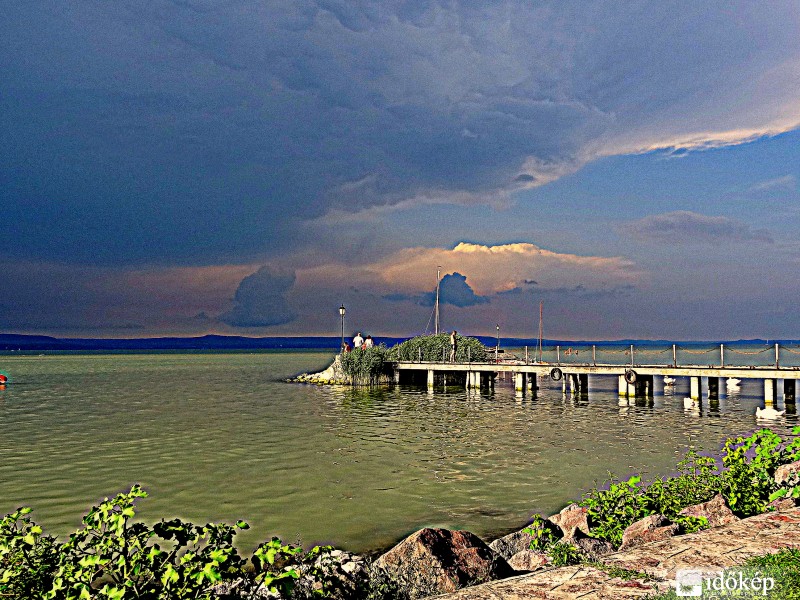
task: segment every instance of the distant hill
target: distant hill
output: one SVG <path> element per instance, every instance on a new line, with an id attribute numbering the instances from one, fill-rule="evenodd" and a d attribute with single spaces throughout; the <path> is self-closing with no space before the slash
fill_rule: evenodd
<path id="1" fill-rule="evenodd" d="M 176 351 L 286 349 L 325 349 L 338 350 L 341 337 L 306 337 L 302 336 L 286 337 L 254 337 L 211 335 L 196 337 L 168 337 L 117 339 L 89 338 L 60 338 L 37 335 L 0 334 L 0 352 L 24 351 Z M 613 345 L 661 346 L 674 343 L 667 340 L 623 340 L 590 342 L 570 340 L 543 340 L 544 346 L 551 347 L 555 345 L 570 346 L 585 346 L 593 344 L 600 346 Z M 535 347 L 538 340 L 527 338 L 501 338 L 501 347 Z M 794 340 L 754 340 L 723 341 L 727 345 L 755 345 L 781 343 L 799 343 Z M 376 342 L 391 346 L 409 338 L 375 337 Z M 487 346 L 492 347 L 497 343 L 494 336 L 477 336 Z M 722 343 L 718 341 L 684 342 L 679 345 L 695 345 L 706 346 Z"/>

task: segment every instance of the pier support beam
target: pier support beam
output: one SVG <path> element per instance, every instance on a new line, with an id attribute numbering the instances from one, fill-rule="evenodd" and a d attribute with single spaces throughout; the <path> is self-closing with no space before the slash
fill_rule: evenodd
<path id="1" fill-rule="evenodd" d="M 393 372 L 393 380 L 395 385 L 398 385 L 400 382 L 400 370 L 396 368 Z"/>
<path id="2" fill-rule="evenodd" d="M 433 389 L 434 387 L 434 370 L 431 369 L 427 371 L 427 385 L 428 389 Z"/>
<path id="3" fill-rule="evenodd" d="M 618 379 L 619 381 L 619 396 L 628 396 L 629 394 L 628 387 L 629 385 L 625 379 L 624 375 L 620 375 Z"/>
<path id="4" fill-rule="evenodd" d="M 523 392 L 527 391 L 527 373 L 517 372 L 515 375 L 515 391 L 519 392 Z"/>
<path id="5" fill-rule="evenodd" d="M 784 379 L 784 395 L 783 393 L 784 402 L 794 402 L 796 397 L 796 379 Z"/>
<path id="6" fill-rule="evenodd" d="M 719 399 L 719 377 L 708 377 L 708 399 Z"/>
<path id="7" fill-rule="evenodd" d="M 765 407 L 774 407 L 776 399 L 776 380 L 772 379 L 764 379 L 764 397 Z"/>
<path id="8" fill-rule="evenodd" d="M 693 400 L 699 400 L 701 397 L 701 377 L 690 377 L 690 398 Z"/>

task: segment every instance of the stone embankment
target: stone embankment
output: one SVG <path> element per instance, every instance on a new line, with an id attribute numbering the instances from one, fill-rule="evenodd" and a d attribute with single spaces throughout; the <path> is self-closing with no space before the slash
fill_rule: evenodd
<path id="1" fill-rule="evenodd" d="M 781 549 L 800 547 L 800 508 L 783 503 L 784 509 L 733 522 L 703 531 L 645 543 L 632 548 L 603 556 L 596 563 L 554 568 L 544 568 L 538 571 L 480 585 L 436 597 L 449 600 L 525 600 L 529 599 L 562 600 L 579 598 L 583 600 L 615 599 L 624 600 L 647 597 L 667 591 L 673 586 L 677 570 L 685 569 L 718 569 L 739 565 L 750 558 L 777 552 Z M 632 577 L 624 578 L 613 575 L 623 569 L 628 571 Z"/>
<path id="2" fill-rule="evenodd" d="M 339 384 L 343 385 L 350 384 L 350 379 L 344 372 L 341 365 L 340 357 L 338 354 L 331 365 L 323 371 L 310 374 L 304 373 L 286 381 L 293 383 L 303 383 L 323 385 Z"/>

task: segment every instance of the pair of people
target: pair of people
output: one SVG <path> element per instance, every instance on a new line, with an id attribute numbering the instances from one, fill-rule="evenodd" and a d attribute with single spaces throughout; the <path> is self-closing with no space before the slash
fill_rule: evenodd
<path id="1" fill-rule="evenodd" d="M 359 348 L 363 350 L 374 346 L 374 342 L 370 334 L 365 337 L 367 338 L 362 337 L 362 333 L 359 331 L 353 339 L 353 348 Z"/>

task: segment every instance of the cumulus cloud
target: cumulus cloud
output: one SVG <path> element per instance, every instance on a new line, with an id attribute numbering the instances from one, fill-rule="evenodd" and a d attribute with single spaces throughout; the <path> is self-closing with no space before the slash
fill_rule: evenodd
<path id="1" fill-rule="evenodd" d="M 461 276 L 470 282 L 469 287 L 477 296 L 487 296 L 534 283 L 541 289 L 572 287 L 580 285 L 593 289 L 641 282 L 646 275 L 630 261 L 620 257 L 597 257 L 553 252 L 529 243 L 517 243 L 491 246 L 462 242 L 451 248 L 409 248 L 400 250 L 378 261 L 358 266 L 331 264 L 298 271 L 298 285 L 336 286 L 337 282 L 348 281 L 361 288 L 385 290 L 385 294 L 403 294 L 427 292 L 435 288 L 435 276 L 438 266 L 453 270 L 452 285 L 463 290 L 463 286 L 459 283 Z"/>
<path id="2" fill-rule="evenodd" d="M 295 284 L 296 277 L 294 272 L 280 271 L 263 265 L 257 272 L 244 278 L 239 285 L 234 296 L 234 305 L 231 310 L 219 316 L 219 320 L 235 327 L 267 327 L 289 323 L 298 317 L 289 306 L 286 295 Z"/>
<path id="3" fill-rule="evenodd" d="M 672 212 L 649 216 L 635 221 L 631 221 L 619 227 L 621 233 L 631 235 L 642 241 L 694 243 L 750 242 L 774 243 L 773 237 L 766 230 L 753 228 L 749 225 L 738 220 L 723 216 L 708 216 L 689 211 L 675 211 Z"/>
<path id="4" fill-rule="evenodd" d="M 456 272 L 454 273 L 445 275 L 442 279 L 440 285 L 440 304 L 448 304 L 460 307 L 465 307 L 488 303 L 490 298 L 476 295 L 474 291 L 469 285 L 466 280 L 466 276 Z M 421 302 L 424 306 L 433 306 L 435 302 L 435 292 L 431 292 L 423 295 Z"/>

